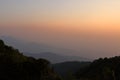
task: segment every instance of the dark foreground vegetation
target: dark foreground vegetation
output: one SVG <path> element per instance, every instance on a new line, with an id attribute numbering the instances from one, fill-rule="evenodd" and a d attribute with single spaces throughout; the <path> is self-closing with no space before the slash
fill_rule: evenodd
<path id="1" fill-rule="evenodd" d="M 16 49 L 15 49 L 12 47 L 5 45 L 3 41 L 1 39 L 0 41 L 0 80 L 61 80 L 58 76 L 53 70 L 52 68 L 51 70 L 51 66 L 49 62 L 50 61 L 48 61 L 44 59 L 35 59 L 31 57 L 27 57 L 25 56 Z"/>
<path id="2" fill-rule="evenodd" d="M 103 58 L 105 59 L 99 58 L 101 59 L 96 60 L 90 64 L 90 65 L 80 69 L 75 75 L 76 76 L 78 80 L 120 80 L 120 57 L 118 56 L 111 58 Z"/>

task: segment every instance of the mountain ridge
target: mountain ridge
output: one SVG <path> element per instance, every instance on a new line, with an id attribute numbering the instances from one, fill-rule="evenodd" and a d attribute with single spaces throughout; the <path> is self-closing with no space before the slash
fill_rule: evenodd
<path id="1" fill-rule="evenodd" d="M 35 58 L 43 58 L 48 60 L 52 62 L 53 64 L 58 63 L 70 61 L 93 61 L 91 60 L 86 58 L 75 56 L 62 55 L 53 53 L 51 52 L 46 52 L 37 54 L 31 53 L 25 53 L 25 55 L 34 57 Z"/>
<path id="2" fill-rule="evenodd" d="M 27 56 L 31 55 L 29 56 L 33 57 L 37 58 L 35 57 L 40 58 L 44 57 L 42 58 L 45 58 L 49 60 L 54 63 L 57 63 L 67 61 L 71 61 L 72 58 L 72 61 L 78 61 L 76 60 L 81 61 L 92 61 L 92 59 L 87 58 L 83 57 L 71 56 L 68 55 L 74 53 L 80 53 L 72 50 L 66 49 L 64 49 L 58 48 L 44 44 L 39 44 L 31 42 L 28 42 L 21 40 L 8 36 L 1 36 L 0 38 L 2 38 L 5 42 L 7 45 L 13 45 L 11 46 L 15 47 L 20 50 L 20 52 L 24 53 L 24 55 L 29 55 Z M 50 55 L 49 56 L 51 56 L 51 57 L 50 59 L 48 56 L 48 55 L 48 54 L 43 56 L 41 54 L 44 53 L 53 53 Z M 54 56 L 56 57 L 52 57 L 53 54 L 53 56 Z M 54 60 L 52 59 L 57 58 Z M 67 55 L 62 55 L 65 54 Z M 42 56 L 41 57 L 39 56 Z M 69 60 L 68 58 L 69 57 Z"/>

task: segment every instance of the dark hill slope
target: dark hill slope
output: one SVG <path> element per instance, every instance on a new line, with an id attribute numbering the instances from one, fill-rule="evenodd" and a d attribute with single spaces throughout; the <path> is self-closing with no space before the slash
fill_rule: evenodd
<path id="1" fill-rule="evenodd" d="M 0 80 L 60 80 L 60 79 L 51 68 L 50 65 L 49 61 L 42 59 L 35 59 L 31 57 L 27 57 L 25 56 L 16 49 L 13 48 L 4 44 L 4 43 L 1 39 L 0 42 Z"/>
<path id="2" fill-rule="evenodd" d="M 105 59 L 99 58 L 101 59 L 95 60 L 92 64 L 91 62 L 90 66 L 80 69 L 76 74 L 77 79 L 80 80 L 120 80 L 120 57 L 118 56 L 119 57 L 107 58 L 103 58 Z"/>
<path id="3" fill-rule="evenodd" d="M 67 77 L 69 74 L 73 74 L 77 72 L 80 68 L 87 66 L 91 63 L 89 62 L 81 62 L 75 61 L 71 61 L 69 62 L 65 62 L 61 63 L 53 64 L 54 69 L 57 73 L 63 77 Z"/>

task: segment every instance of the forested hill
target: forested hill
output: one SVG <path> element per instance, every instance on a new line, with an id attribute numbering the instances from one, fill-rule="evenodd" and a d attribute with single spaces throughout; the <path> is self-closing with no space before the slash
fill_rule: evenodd
<path id="1" fill-rule="evenodd" d="M 0 42 L 0 80 L 60 80 L 60 79 L 56 73 L 51 69 L 49 61 L 42 59 L 33 59 L 35 58 L 25 56 L 16 49 L 13 48 L 13 47 L 5 45 L 3 41 L 1 39 Z"/>
<path id="2" fill-rule="evenodd" d="M 69 62 L 65 62 L 53 64 L 54 70 L 61 76 L 65 79 L 69 79 L 67 78 L 72 76 L 72 74 L 76 73 L 79 69 L 89 65 L 91 62 L 86 62 L 72 61 L 67 61 Z"/>
<path id="3" fill-rule="evenodd" d="M 81 69 L 76 73 L 76 76 L 78 80 L 120 80 L 120 56 L 115 56 L 117 57 L 107 58 L 103 58 L 105 59 L 99 58 L 101 59 L 96 60 L 88 66 Z"/>

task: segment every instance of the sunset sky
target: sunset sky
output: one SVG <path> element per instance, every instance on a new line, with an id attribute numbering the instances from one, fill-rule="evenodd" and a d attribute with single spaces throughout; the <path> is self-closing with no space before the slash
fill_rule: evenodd
<path id="1" fill-rule="evenodd" d="M 119 55 L 120 51 L 120 0 L 0 0 L 0 35 L 11 36 L 21 39 L 38 43 L 43 43 L 55 46 L 71 49 L 78 51 L 84 50 L 89 52 L 90 53 L 85 53 L 84 56 L 89 56 L 94 58 L 99 57 L 101 57 Z"/>

